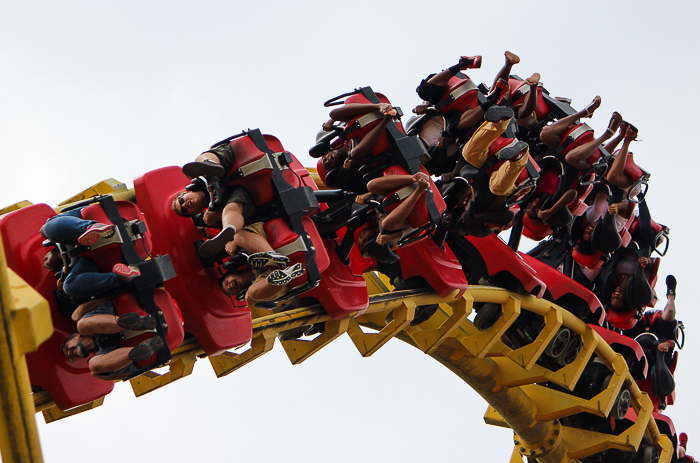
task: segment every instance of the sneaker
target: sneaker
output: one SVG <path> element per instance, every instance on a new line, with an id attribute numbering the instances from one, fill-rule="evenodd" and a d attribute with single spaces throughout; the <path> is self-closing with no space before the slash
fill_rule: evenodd
<path id="1" fill-rule="evenodd" d="M 505 119 L 510 119 L 515 116 L 513 111 L 511 108 L 503 106 L 498 106 L 494 105 L 489 108 L 484 115 L 484 120 L 491 122 L 498 122 Z"/>
<path id="2" fill-rule="evenodd" d="M 190 178 L 195 178 L 200 176 L 223 177 L 225 176 L 226 172 L 223 166 L 211 160 L 207 160 L 203 161 L 197 161 L 186 164 L 181 168 L 184 175 Z"/>
<path id="3" fill-rule="evenodd" d="M 120 277 L 124 281 L 130 281 L 135 278 L 141 275 L 140 270 L 136 266 L 132 265 L 127 265 L 122 263 L 118 263 L 113 266 L 112 272 Z"/>
<path id="4" fill-rule="evenodd" d="M 117 317 L 117 325 L 127 330 L 136 331 L 148 331 L 156 328 L 156 320 L 150 315 L 143 316 L 135 312 L 130 312 Z"/>
<path id="5" fill-rule="evenodd" d="M 481 67 L 482 60 L 482 56 L 477 55 L 472 57 L 464 56 L 460 56 L 459 64 L 461 69 L 477 69 Z"/>
<path id="6" fill-rule="evenodd" d="M 114 235 L 114 225 L 110 225 L 97 223 L 88 228 L 77 240 L 79 245 L 86 246 L 91 246 L 97 242 L 102 238 L 108 238 Z"/>
<path id="7" fill-rule="evenodd" d="M 520 159 L 524 155 L 525 151 L 528 147 L 527 143 L 522 141 L 518 141 L 518 142 L 499 151 L 497 155 L 499 160 L 510 160 L 515 161 Z"/>
<path id="8" fill-rule="evenodd" d="M 133 347 L 129 352 L 128 357 L 131 361 L 136 362 L 145 361 L 153 355 L 159 350 L 164 347 L 165 343 L 161 336 L 155 336 Z"/>
<path id="9" fill-rule="evenodd" d="M 302 276 L 305 272 L 304 266 L 300 263 L 298 263 L 286 268 L 282 270 L 275 270 L 268 275 L 267 280 L 268 283 L 275 286 L 280 286 L 288 284 L 291 280 Z"/>
<path id="10" fill-rule="evenodd" d="M 233 239 L 236 232 L 236 228 L 232 226 L 227 226 L 213 238 L 206 241 L 199 247 L 198 252 L 201 257 L 206 258 L 210 258 L 215 256 L 224 249 L 227 243 Z"/>
<path id="11" fill-rule="evenodd" d="M 668 275 L 666 279 L 667 292 L 667 296 L 670 295 L 675 296 L 676 294 L 676 290 L 677 282 L 676 278 L 672 275 Z"/>
<path id="12" fill-rule="evenodd" d="M 248 258 L 248 264 L 254 271 L 259 272 L 264 269 L 269 268 L 277 268 L 281 269 L 286 268 L 289 264 L 289 258 L 283 255 L 273 251 L 269 252 L 262 252 L 251 254 Z"/>
<path id="13" fill-rule="evenodd" d="M 503 79 L 498 79 L 498 80 L 486 98 L 498 105 L 502 103 L 508 96 L 510 92 L 509 86 L 507 81 Z"/>

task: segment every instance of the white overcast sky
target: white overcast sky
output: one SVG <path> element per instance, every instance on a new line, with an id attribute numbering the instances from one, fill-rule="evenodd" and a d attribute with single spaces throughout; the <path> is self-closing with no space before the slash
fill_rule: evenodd
<path id="1" fill-rule="evenodd" d="M 421 78 L 455 63 L 460 55 L 483 54 L 483 68 L 469 73 L 475 81 L 489 84 L 502 64 L 504 49 L 513 51 L 523 59 L 513 72 L 525 78 L 537 70 L 550 93 L 572 98 L 574 107 L 582 108 L 598 93 L 604 102 L 590 123 L 600 135 L 615 109 L 639 128 L 642 141 L 632 145 L 637 163 L 653 173 L 648 200 L 654 219 L 671 227 L 671 248 L 661 267 L 661 279 L 670 272 L 679 279 L 678 317 L 686 323 L 689 341 L 679 360 L 677 405 L 667 409 L 678 430 L 691 434 L 690 453 L 699 454 L 697 416 L 700 400 L 693 391 L 699 375 L 692 366 L 698 350 L 695 336 L 700 320 L 693 303 L 700 295 L 694 281 L 698 219 L 694 215 L 698 167 L 696 139 L 698 96 L 694 80 L 699 73 L 697 2 L 617 1 L 560 2 L 376 1 L 333 2 L 235 1 L 37 1 L 5 2 L 0 20 L 0 149 L 3 178 L 0 184 L 1 207 L 24 199 L 53 205 L 100 180 L 113 177 L 131 186 L 133 178 L 155 168 L 186 163 L 213 143 L 243 129 L 257 127 L 280 138 L 285 147 L 310 165 L 306 154 L 329 110 L 321 106 L 326 99 L 369 84 L 407 112 L 420 101 L 414 91 Z M 91 457 L 106 463 L 132 460 L 342 462 L 508 461 L 512 447 L 511 432 L 483 424 L 486 402 L 436 361 L 396 340 L 368 359 L 362 359 L 345 336 L 300 366 L 291 367 L 281 347 L 224 379 L 216 379 L 207 361 L 199 361 L 192 376 L 137 400 L 127 384 L 119 384 L 100 409 L 46 426 L 38 414 L 45 461 L 60 462 Z M 664 305 L 663 284 L 656 287 Z"/>

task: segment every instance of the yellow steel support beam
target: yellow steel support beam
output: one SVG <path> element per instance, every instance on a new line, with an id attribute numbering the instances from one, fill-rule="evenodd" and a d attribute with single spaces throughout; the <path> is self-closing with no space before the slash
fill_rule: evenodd
<path id="1" fill-rule="evenodd" d="M 347 331 L 354 344 L 363 357 L 367 357 L 372 355 L 406 327 L 415 316 L 416 305 L 414 301 L 410 300 L 403 300 L 401 306 L 393 309 L 393 320 L 389 323 L 377 333 L 364 333 L 356 320 L 351 319 Z"/>
<path id="2" fill-rule="evenodd" d="M 168 365 L 168 372 L 163 374 L 156 373 L 151 371 L 130 380 L 130 383 L 136 397 L 146 394 L 191 374 L 197 359 L 195 352 L 189 351 L 182 354 L 174 354 L 172 359 Z"/>
<path id="3" fill-rule="evenodd" d="M 237 353 L 228 351 L 216 356 L 208 357 L 217 377 L 222 377 L 227 375 L 256 359 L 266 353 L 272 350 L 276 336 L 276 332 L 272 329 L 267 329 L 255 334 L 251 340 L 251 346 L 243 352 Z"/>
<path id="4" fill-rule="evenodd" d="M 405 330 L 411 338 L 422 351 L 427 354 L 431 353 L 446 339 L 451 336 L 456 332 L 471 313 L 473 305 L 473 299 L 470 294 L 465 294 L 463 297 L 453 302 L 450 316 L 445 320 L 436 328 L 422 329 L 419 327 L 409 327 Z M 441 308 L 445 309 L 446 304 L 442 304 Z"/>
<path id="5" fill-rule="evenodd" d="M 32 203 L 26 200 L 21 201 L 0 209 L 0 215 L 3 215 L 16 210 L 32 205 Z"/>
<path id="6" fill-rule="evenodd" d="M 65 418 L 76 415 L 80 413 L 94 409 L 102 405 L 104 401 L 104 396 L 92 402 L 71 409 L 63 412 L 61 409 L 54 405 L 41 411 L 47 424 Z"/>
<path id="7" fill-rule="evenodd" d="M 43 462 L 34 416 L 35 410 L 31 394 L 31 387 L 24 355 L 37 349 L 40 344 L 50 337 L 53 330 L 47 301 L 6 266 L 4 250 L 0 239 L 0 318 L 0 408 L 2 415 L 0 422 L 0 449 L 4 463 L 24 462 Z"/>
<path id="8" fill-rule="evenodd" d="M 96 184 L 69 198 L 59 203 L 59 206 L 64 206 L 96 196 L 119 193 L 125 193 L 129 190 L 126 185 L 114 179 L 107 179 Z M 122 198 L 115 198 L 116 199 L 124 199 Z"/>
<path id="9" fill-rule="evenodd" d="M 339 320 L 330 320 L 325 323 L 325 331 L 312 340 L 290 340 L 281 343 L 292 364 L 296 365 L 301 363 L 346 332 L 352 319 L 347 318 Z"/>

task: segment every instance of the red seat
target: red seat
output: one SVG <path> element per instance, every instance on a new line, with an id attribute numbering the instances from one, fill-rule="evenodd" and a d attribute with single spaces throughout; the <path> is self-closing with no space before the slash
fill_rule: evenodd
<path id="1" fill-rule="evenodd" d="M 340 319 L 356 312 L 358 316 L 365 312 L 369 304 L 369 298 L 365 280 L 361 272 L 354 272 L 340 261 L 335 251 L 336 245 L 333 240 L 323 239 L 323 243 L 329 260 L 329 265 L 322 273 L 321 283 L 315 288 L 302 294 L 302 297 L 312 297 L 319 301 L 329 315 L 334 319 Z"/>
<path id="2" fill-rule="evenodd" d="M 605 319 L 605 311 L 600 301 L 592 292 L 562 273 L 527 254 L 519 252 L 517 253 L 526 263 L 536 271 L 538 276 L 546 283 L 548 287 L 544 297 L 570 311 L 585 321 L 591 321 L 601 326 Z M 581 304 L 585 305 L 587 309 L 582 309 Z"/>
<path id="3" fill-rule="evenodd" d="M 630 371 L 635 378 L 643 378 L 647 376 L 648 368 L 648 363 L 642 347 L 633 339 L 624 335 L 601 327 L 593 324 L 588 325 L 600 335 L 605 342 L 612 347 L 614 351 L 622 355 L 630 366 Z"/>
<path id="4" fill-rule="evenodd" d="M 448 79 L 449 80 L 440 102 L 437 106 L 438 110 L 443 114 L 452 111 L 464 112 L 470 109 L 476 108 L 479 104 L 478 96 L 479 90 L 472 80 L 466 75 L 460 73 Z"/>
<path id="5" fill-rule="evenodd" d="M 247 136 L 242 136 L 231 140 L 230 145 L 233 151 L 235 163 L 227 175 L 231 175 L 245 167 L 253 171 L 240 178 L 233 180 L 231 184 L 242 186 L 251 194 L 257 206 L 262 206 L 272 201 L 274 193 L 273 189 L 269 187 L 271 180 L 272 167 L 266 167 L 267 158 L 266 154 L 259 150 L 251 138 Z M 264 139 L 270 149 L 276 153 L 285 151 L 281 143 L 276 137 L 269 135 L 264 135 Z M 299 178 L 289 169 L 283 168 L 282 173 L 285 180 L 293 187 L 300 186 Z M 256 161 L 260 164 L 256 167 Z"/>
<path id="6" fill-rule="evenodd" d="M 471 236 L 464 237 L 473 248 L 479 255 L 485 266 L 488 277 L 494 277 L 500 274 L 509 275 L 515 278 L 520 284 L 525 291 L 539 298 L 543 297 L 547 286 L 539 277 L 533 268 L 528 265 L 525 261 L 502 241 L 495 233 L 482 238 Z M 471 256 L 464 256 L 468 260 Z"/>
<path id="7" fill-rule="evenodd" d="M 516 108 L 524 104 L 526 98 L 530 91 L 530 86 L 523 81 L 511 77 L 509 80 L 509 84 L 511 95 L 509 101 L 511 107 Z M 537 99 L 535 109 L 535 114 L 538 121 L 543 121 L 550 112 L 549 108 L 543 96 L 543 88 L 540 86 L 537 87 Z"/>
<path id="8" fill-rule="evenodd" d="M 283 218 L 276 218 L 264 223 L 264 229 L 269 243 L 274 249 L 290 258 L 290 265 L 301 263 L 306 266 L 306 251 L 303 247 L 303 242 L 300 237 L 288 225 Z M 329 266 L 330 260 L 319 234 L 313 222 L 310 218 L 305 216 L 303 219 L 304 228 L 310 238 L 316 252 L 315 257 L 319 272 L 323 273 Z M 308 281 L 306 273 L 300 277 L 293 280 L 290 284 L 290 289 L 300 286 Z M 291 252 L 285 252 L 284 247 L 290 247 L 295 250 Z"/>
<path id="9" fill-rule="evenodd" d="M 443 244 L 444 249 L 437 246 L 433 239 L 424 239 L 413 244 L 396 249 L 396 254 L 400 257 L 401 275 L 404 280 L 417 276 L 423 277 L 439 296 L 445 297 L 456 289 L 460 290 L 458 297 L 462 295 L 468 287 L 468 283 L 459 261 L 446 243 Z"/>
<path id="10" fill-rule="evenodd" d="M 365 281 L 361 271 L 352 271 L 350 267 L 342 263 L 338 257 L 336 251 L 337 244 L 335 240 L 327 239 L 321 239 L 324 251 L 323 258 L 319 264 L 321 272 L 321 282 L 317 287 L 305 292 L 300 296 L 316 298 L 333 319 L 340 319 L 353 313 L 362 314 L 368 306 L 369 300 Z M 314 190 L 318 190 L 317 185 L 306 168 L 293 156 L 293 160 L 290 166 L 303 185 L 310 187 Z M 317 263 L 319 258 L 318 234 L 313 223 L 309 224 L 308 219 L 304 219 L 305 228 L 313 227 L 312 240 L 317 252 Z M 328 258 L 328 264 L 323 263 Z M 321 266 L 326 268 L 321 270 Z"/>
<path id="11" fill-rule="evenodd" d="M 585 124 L 578 123 L 580 124 L 574 124 L 568 128 L 562 137 L 559 147 L 563 149 L 559 156 L 563 159 L 567 153 L 575 148 L 593 141 L 595 138 L 593 130 Z M 587 160 L 588 164 L 591 165 L 595 164 L 602 155 L 599 149 L 596 149 Z"/>
<path id="12" fill-rule="evenodd" d="M 171 206 L 174 197 L 185 188 L 189 181 L 182 173 L 179 167 L 172 166 L 149 172 L 135 179 L 134 183 L 138 203 L 146 217 L 153 242 L 153 252 L 157 254 L 170 254 L 177 276 L 165 282 L 164 286 L 177 302 L 182 312 L 185 331 L 194 335 L 205 352 L 209 355 L 214 355 L 248 342 L 252 335 L 252 323 L 250 311 L 247 307 L 236 307 L 232 299 L 221 291 L 218 281 L 219 274 L 215 268 L 203 268 L 194 246 L 194 242 L 202 238 L 202 234 L 194 225 L 191 219 L 179 216 L 172 211 Z"/>

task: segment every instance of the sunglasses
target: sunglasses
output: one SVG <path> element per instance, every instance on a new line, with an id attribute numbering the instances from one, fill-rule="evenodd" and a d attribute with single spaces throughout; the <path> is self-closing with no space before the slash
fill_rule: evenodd
<path id="1" fill-rule="evenodd" d="M 177 201 L 180 207 L 182 214 L 186 215 L 190 215 L 190 214 L 187 210 L 185 205 L 184 204 L 185 200 L 184 199 L 184 194 L 186 193 L 182 193 L 178 196 Z"/>

